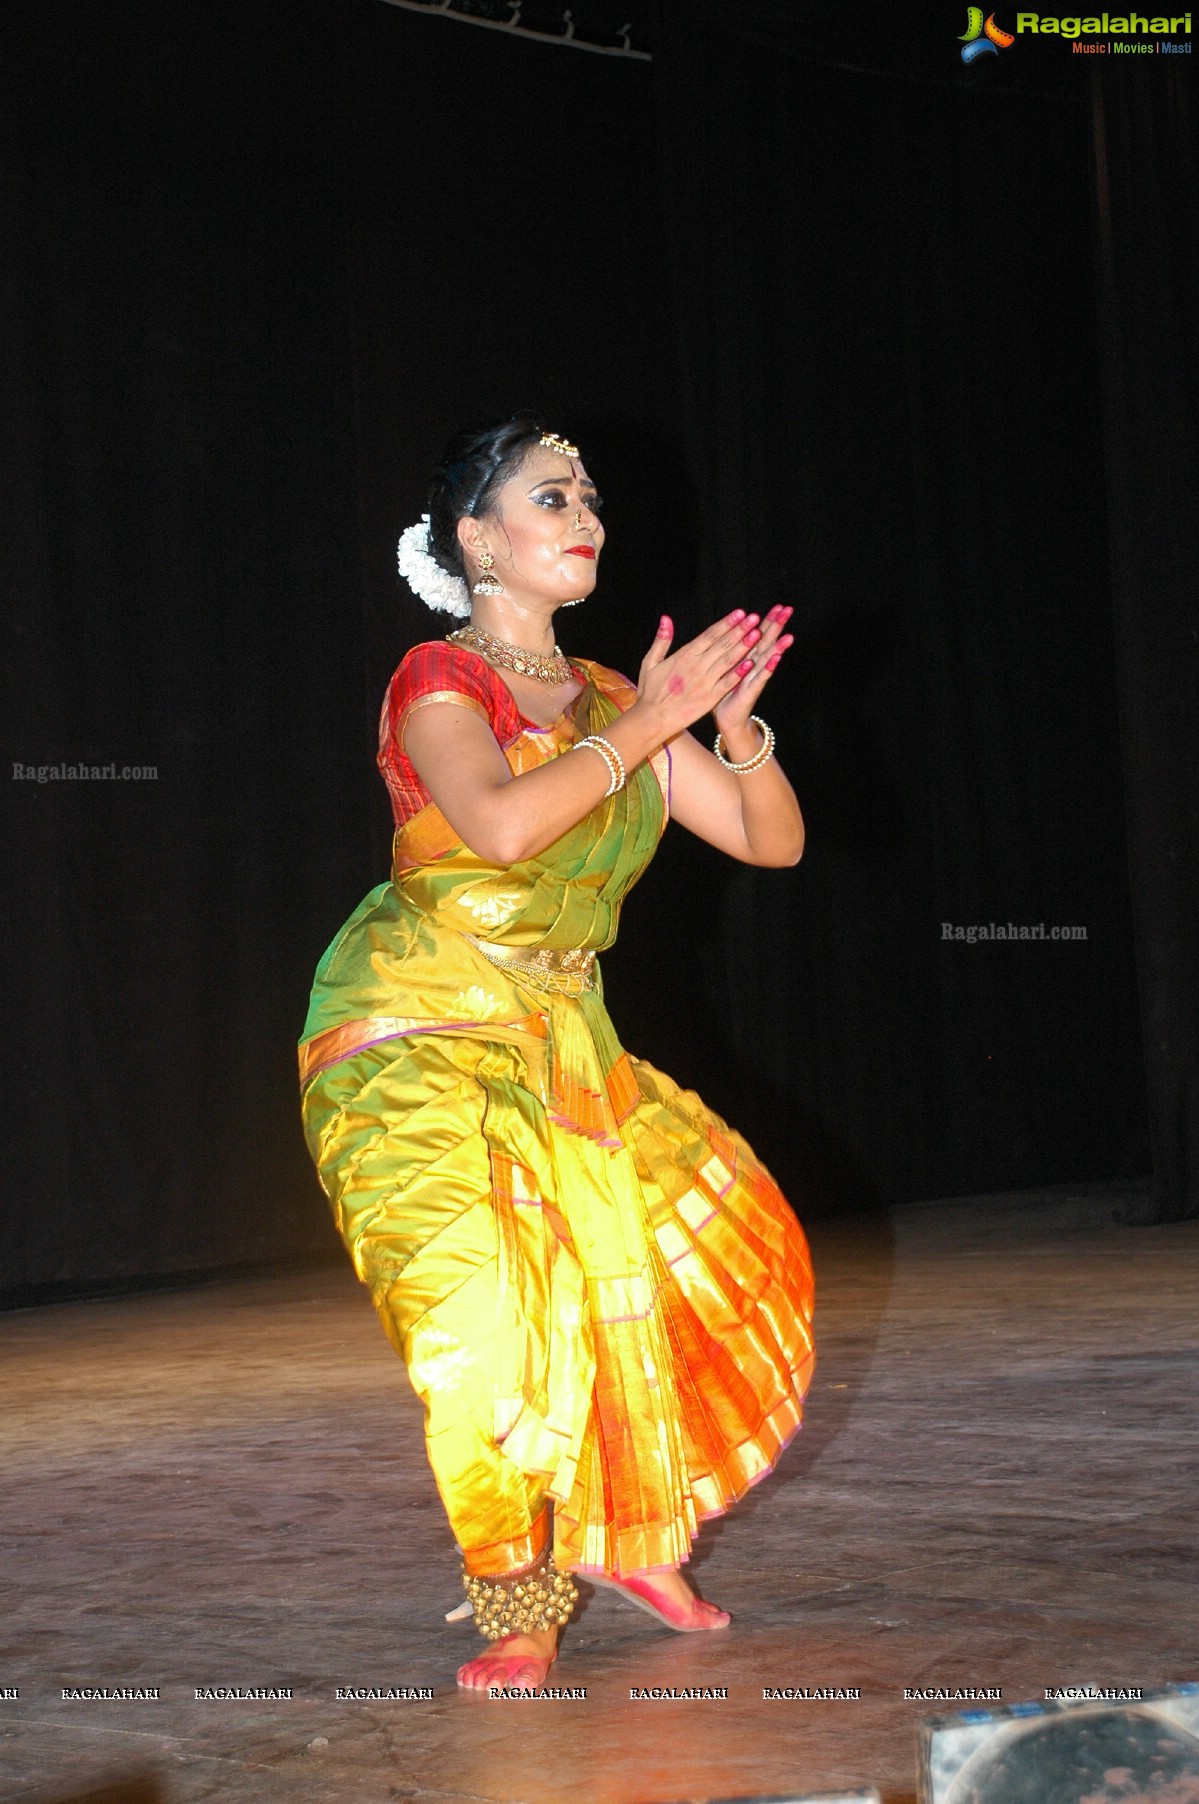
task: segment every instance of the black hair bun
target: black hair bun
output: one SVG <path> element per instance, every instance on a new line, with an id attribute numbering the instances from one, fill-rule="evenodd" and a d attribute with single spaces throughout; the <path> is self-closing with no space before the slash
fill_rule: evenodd
<path id="1" fill-rule="evenodd" d="M 434 473 L 429 490 L 429 548 L 436 562 L 445 572 L 465 580 L 466 571 L 456 527 L 461 517 L 485 515 L 496 493 L 546 431 L 540 417 L 526 410 L 503 420 L 465 429 L 452 436 Z"/>

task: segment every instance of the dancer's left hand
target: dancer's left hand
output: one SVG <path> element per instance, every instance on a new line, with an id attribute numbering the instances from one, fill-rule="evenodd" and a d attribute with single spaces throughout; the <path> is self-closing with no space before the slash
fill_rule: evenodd
<path id="1" fill-rule="evenodd" d="M 784 628 L 793 611 L 791 606 L 775 605 L 761 623 L 760 636 L 747 650 L 744 662 L 749 665 L 734 688 L 713 709 L 713 718 L 722 735 L 736 734 L 747 725 L 764 687 L 786 649 L 793 643 L 793 635 L 784 633 Z"/>

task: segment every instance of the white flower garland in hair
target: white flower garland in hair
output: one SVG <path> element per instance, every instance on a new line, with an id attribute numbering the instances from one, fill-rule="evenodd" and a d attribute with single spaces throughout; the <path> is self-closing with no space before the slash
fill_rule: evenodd
<path id="1" fill-rule="evenodd" d="M 468 618 L 472 609 L 466 581 L 445 571 L 430 554 L 430 515 L 424 514 L 420 522 L 405 529 L 398 542 L 397 557 L 399 571 L 415 594 L 431 608 L 462 618 Z"/>

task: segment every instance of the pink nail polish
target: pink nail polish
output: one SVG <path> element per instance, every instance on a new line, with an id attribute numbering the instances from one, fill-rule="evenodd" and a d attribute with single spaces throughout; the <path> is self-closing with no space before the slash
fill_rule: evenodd
<path id="1" fill-rule="evenodd" d="M 753 660 L 747 658 L 735 668 L 738 675 L 744 675 L 753 669 Z"/>
<path id="2" fill-rule="evenodd" d="M 737 623 L 745 618 L 745 610 L 741 609 L 735 609 L 728 617 L 729 623 Z"/>
<path id="3" fill-rule="evenodd" d="M 752 628 L 743 634 L 743 642 L 747 644 L 754 644 L 761 636 L 760 630 Z"/>
<path id="4" fill-rule="evenodd" d="M 779 662 L 781 654 L 775 653 L 766 660 L 766 667 L 768 671 L 773 671 Z"/>

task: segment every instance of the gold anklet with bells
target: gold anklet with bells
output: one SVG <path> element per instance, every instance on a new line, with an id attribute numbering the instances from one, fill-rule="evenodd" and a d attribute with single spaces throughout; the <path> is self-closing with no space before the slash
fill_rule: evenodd
<path id="1" fill-rule="evenodd" d="M 518 1634 L 527 1634 L 563 1626 L 569 1621 L 579 1594 L 571 1575 L 557 1571 L 551 1554 L 547 1553 L 531 1565 L 513 1573 L 496 1576 L 472 1575 L 463 1570 L 463 1582 L 479 1632 L 490 1642 Z"/>

